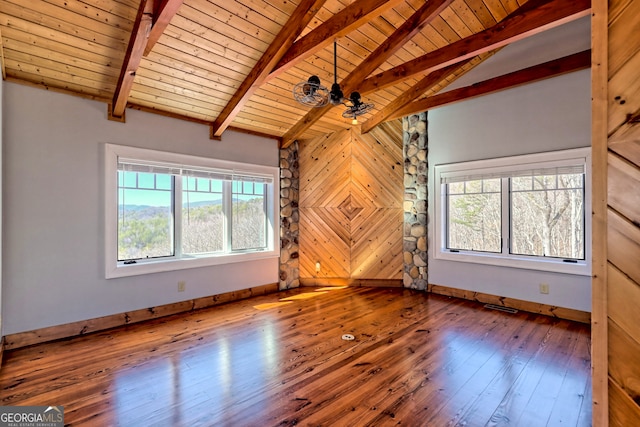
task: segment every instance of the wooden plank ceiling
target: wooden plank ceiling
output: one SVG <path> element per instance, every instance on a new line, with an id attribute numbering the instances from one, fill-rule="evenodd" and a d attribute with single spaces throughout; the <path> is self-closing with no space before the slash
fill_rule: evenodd
<path id="1" fill-rule="evenodd" d="M 351 121 L 342 117 L 343 107 L 308 108 L 297 103 L 291 94 L 295 84 L 316 74 L 328 89 L 334 81 L 334 39 L 337 43 L 337 79 L 347 97 L 352 90 L 361 91 L 365 102 L 375 103 L 375 109 L 359 119 L 364 131 L 397 116 L 396 112 L 410 113 L 434 104 L 425 100 L 507 44 L 589 14 L 590 0 L 365 0 L 30 0 L 0 0 L 0 50 L 3 79 L 104 101 L 110 118 L 124 121 L 127 107 L 173 116 L 210 125 L 212 138 L 218 138 L 229 128 L 276 137 L 285 145 L 298 138 L 311 138 L 350 127 Z M 584 59 L 562 67 L 560 73 L 590 66 Z M 533 80 L 541 78 L 535 70 L 530 73 Z"/>

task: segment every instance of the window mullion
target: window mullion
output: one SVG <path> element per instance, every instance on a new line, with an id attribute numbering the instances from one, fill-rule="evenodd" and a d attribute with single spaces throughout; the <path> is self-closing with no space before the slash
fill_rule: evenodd
<path id="1" fill-rule="evenodd" d="M 223 196 L 224 228 L 224 232 L 223 237 L 224 247 L 223 251 L 226 253 L 232 252 L 232 203 L 233 199 L 232 188 L 232 181 L 223 181 Z"/>
<path id="2" fill-rule="evenodd" d="M 173 175 L 173 200 L 174 204 L 173 209 L 173 215 L 174 221 L 173 228 L 174 232 L 173 236 L 174 240 L 174 253 L 176 258 L 181 258 L 183 255 L 182 241 L 183 231 L 182 227 L 183 221 L 182 222 L 183 208 L 182 210 L 183 202 L 183 180 L 187 178 L 186 176 L 179 176 Z"/>
<path id="3" fill-rule="evenodd" d="M 501 250 L 503 255 L 510 255 L 511 230 L 511 203 L 510 180 L 509 178 L 501 178 L 501 224 L 502 246 Z"/>

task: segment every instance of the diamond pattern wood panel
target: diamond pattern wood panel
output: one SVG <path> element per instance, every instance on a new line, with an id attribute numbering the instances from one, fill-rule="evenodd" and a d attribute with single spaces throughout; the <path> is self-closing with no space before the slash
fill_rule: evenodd
<path id="1" fill-rule="evenodd" d="M 402 279 L 402 230 L 403 222 L 402 201 L 403 193 L 402 136 L 401 121 L 384 123 L 366 135 L 360 135 L 359 129 L 351 129 L 301 142 L 299 155 L 300 171 L 300 278 Z M 319 261 L 320 271 L 315 269 Z"/>

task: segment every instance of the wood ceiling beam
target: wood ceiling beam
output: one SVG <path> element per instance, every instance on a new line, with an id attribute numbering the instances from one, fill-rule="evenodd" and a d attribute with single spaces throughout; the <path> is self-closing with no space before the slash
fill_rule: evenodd
<path id="1" fill-rule="evenodd" d="M 256 90 L 265 80 L 275 65 L 279 61 L 322 6 L 326 0 L 302 0 L 281 30 L 226 105 L 211 126 L 210 133 L 211 139 L 220 139 L 220 137 Z"/>
<path id="2" fill-rule="evenodd" d="M 458 102 L 539 81 L 577 71 L 590 68 L 591 64 L 591 51 L 587 50 L 578 53 L 494 78 L 468 86 L 428 97 L 411 103 L 391 114 L 387 120 L 392 120 Z"/>
<path id="3" fill-rule="evenodd" d="M 454 0 L 434 0 L 426 3 L 410 17 L 388 38 L 381 44 L 341 82 L 341 87 L 344 93 L 348 94 L 355 89 L 357 84 L 369 75 L 390 57 L 416 34 L 419 32 L 441 13 Z M 321 108 L 315 108 L 311 110 L 299 121 L 283 135 L 283 147 L 286 147 L 322 117 L 332 107 L 328 106 Z"/>
<path id="4" fill-rule="evenodd" d="M 346 35 L 377 16 L 405 1 L 406 0 L 357 0 L 301 38 L 290 47 L 274 68 L 267 80 L 277 77 L 291 68 L 309 56 L 329 45 L 335 39 Z"/>
<path id="5" fill-rule="evenodd" d="M 5 81 L 7 77 L 6 74 L 5 61 L 4 54 L 3 41 L 1 31 L 0 34 L 0 68 L 3 81 L 4 79 Z"/>
<path id="6" fill-rule="evenodd" d="M 156 0 L 153 15 L 153 21 L 143 55 L 146 56 L 150 53 L 152 49 L 182 4 L 184 0 Z"/>
<path id="7" fill-rule="evenodd" d="M 396 98 L 361 125 L 361 134 L 365 134 L 369 132 L 378 125 L 384 122 L 396 111 L 401 109 L 419 97 L 427 91 L 432 88 L 448 76 L 466 65 L 471 59 L 459 63 L 453 64 L 447 67 L 432 72 L 426 76 L 416 84 Z"/>
<path id="8" fill-rule="evenodd" d="M 108 107 L 108 116 L 110 120 L 120 121 L 124 121 L 124 115 L 126 106 L 136 73 L 143 55 L 144 50 L 147 43 L 147 38 L 152 25 L 152 18 L 154 7 L 154 0 L 141 0 L 140 4 L 129 42 L 112 102 Z"/>
<path id="9" fill-rule="evenodd" d="M 591 0 L 530 0 L 499 23 L 490 28 L 468 37 L 452 43 L 446 46 L 364 80 L 359 87 L 362 94 L 385 88 L 417 75 L 436 70 L 528 37 L 588 15 L 591 8 Z"/>

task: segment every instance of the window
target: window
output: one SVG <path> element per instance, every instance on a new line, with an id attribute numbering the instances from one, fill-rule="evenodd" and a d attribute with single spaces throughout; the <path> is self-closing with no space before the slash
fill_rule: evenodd
<path id="1" fill-rule="evenodd" d="M 219 264 L 268 257 L 277 257 L 276 205 L 274 198 L 278 193 L 274 187 L 278 176 L 278 168 L 244 164 L 107 144 L 105 149 L 106 195 L 105 211 L 106 273 L 107 278 Z"/>
<path id="2" fill-rule="evenodd" d="M 590 274 L 590 217 L 585 213 L 590 212 L 590 152 L 587 148 L 446 165 L 435 166 L 435 180 L 439 188 L 435 202 L 436 228 L 435 232 L 436 258 L 586 275 Z"/>

